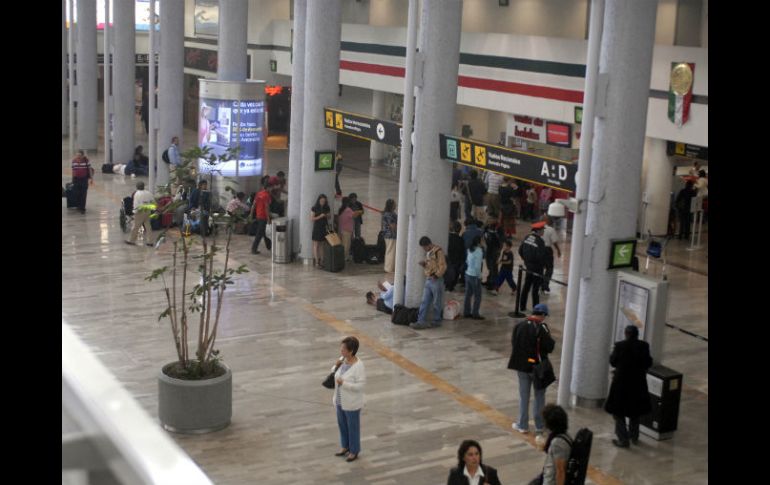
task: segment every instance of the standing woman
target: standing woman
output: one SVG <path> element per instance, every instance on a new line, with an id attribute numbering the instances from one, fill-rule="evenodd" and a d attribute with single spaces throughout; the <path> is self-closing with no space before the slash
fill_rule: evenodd
<path id="1" fill-rule="evenodd" d="M 507 177 L 499 190 L 499 194 L 501 206 L 500 217 L 500 224 L 505 234 L 506 238 L 509 238 L 516 234 L 516 210 L 514 201 L 515 195 L 515 191 L 511 184 L 511 179 Z"/>
<path id="2" fill-rule="evenodd" d="M 334 456 L 345 456 L 348 463 L 356 460 L 360 452 L 360 413 L 363 406 L 363 397 L 366 380 L 365 368 L 361 360 L 355 356 L 359 347 L 359 340 L 355 337 L 349 336 L 342 340 L 340 352 L 344 360 L 340 366 L 333 366 L 332 371 L 336 368 L 335 377 L 335 390 L 333 401 L 335 407 L 340 435 L 341 450 Z"/>
<path id="3" fill-rule="evenodd" d="M 466 485 L 471 483 L 481 485 L 501 485 L 496 468 L 482 464 L 482 452 L 480 444 L 474 440 L 465 440 L 461 444 L 458 450 L 458 466 L 451 470 L 447 481 L 447 485 Z"/>
<path id="4" fill-rule="evenodd" d="M 353 209 L 351 199 L 347 197 L 343 197 L 342 201 L 342 205 L 339 211 L 338 223 L 345 254 L 345 261 L 349 260 L 351 242 L 354 231 L 355 222 L 354 220 L 357 216 L 361 215 L 363 211 L 355 210 Z"/>
<path id="5" fill-rule="evenodd" d="M 311 209 L 311 221 L 313 221 L 312 237 L 313 245 L 313 265 L 322 268 L 322 254 L 321 245 L 325 238 L 328 232 L 328 219 L 330 215 L 330 209 L 327 198 L 323 193 L 318 198 L 316 203 Z"/>
<path id="6" fill-rule="evenodd" d="M 573 440 L 568 433 L 568 417 L 563 408 L 554 404 L 547 404 L 542 411 L 542 416 L 549 434 L 543 448 L 546 454 L 546 458 L 542 474 L 528 483 L 531 485 L 564 485 L 566 480 L 566 470 Z"/>
<path id="7" fill-rule="evenodd" d="M 479 314 L 479 309 L 481 301 L 481 275 L 483 256 L 483 250 L 480 246 L 481 242 L 481 236 L 475 236 L 470 246 L 467 251 L 466 262 L 467 268 L 465 274 L 465 290 L 464 313 L 464 318 L 470 318 L 478 320 L 484 320 L 484 317 Z M 472 297 L 474 302 L 471 310 L 471 301 Z"/>
<path id="8" fill-rule="evenodd" d="M 385 252 L 384 271 L 387 273 L 395 273 L 395 268 L 397 221 L 396 205 L 394 199 L 387 199 L 381 221 L 381 228 L 385 242 Z"/>

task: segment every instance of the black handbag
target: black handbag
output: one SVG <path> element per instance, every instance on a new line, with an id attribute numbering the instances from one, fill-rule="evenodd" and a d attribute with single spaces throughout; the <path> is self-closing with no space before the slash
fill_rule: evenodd
<path id="1" fill-rule="evenodd" d="M 540 339 L 538 338 L 537 343 L 537 347 L 539 362 L 533 365 L 533 385 L 536 390 L 540 390 L 545 389 L 556 380 L 555 374 L 552 365 L 547 357 L 540 357 L 540 353 L 539 349 L 540 343 Z"/>
<path id="2" fill-rule="evenodd" d="M 322 383 L 323 386 L 329 389 L 334 389 L 335 385 L 335 381 L 334 376 L 335 376 L 335 372 L 331 372 Z"/>
<path id="3" fill-rule="evenodd" d="M 335 374 L 337 370 L 342 364 L 342 360 L 339 360 L 336 365 L 334 369 L 325 379 L 322 383 L 322 386 L 329 389 L 335 389 Z"/>

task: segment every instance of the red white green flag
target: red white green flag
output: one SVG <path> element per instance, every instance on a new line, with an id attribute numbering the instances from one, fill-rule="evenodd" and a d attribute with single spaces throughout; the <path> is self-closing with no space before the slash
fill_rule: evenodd
<path id="1" fill-rule="evenodd" d="M 670 80 L 668 113 L 668 117 L 678 128 L 688 121 L 692 96 L 693 79 L 695 63 L 672 62 Z"/>

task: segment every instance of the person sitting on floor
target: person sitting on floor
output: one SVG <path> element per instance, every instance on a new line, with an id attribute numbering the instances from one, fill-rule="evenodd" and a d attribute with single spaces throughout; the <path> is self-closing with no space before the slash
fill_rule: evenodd
<path id="1" fill-rule="evenodd" d="M 378 311 L 384 312 L 388 314 L 392 314 L 393 306 L 393 300 L 394 286 L 387 281 L 381 282 L 383 283 L 378 282 L 378 287 L 381 291 L 379 299 L 377 298 L 373 292 L 367 292 L 366 296 L 367 298 L 367 304 L 376 306 Z"/>

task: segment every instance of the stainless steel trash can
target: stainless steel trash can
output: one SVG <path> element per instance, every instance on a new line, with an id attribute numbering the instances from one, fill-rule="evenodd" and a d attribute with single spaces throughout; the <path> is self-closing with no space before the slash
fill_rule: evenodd
<path id="1" fill-rule="evenodd" d="M 275 263 L 291 263 L 291 234 L 289 220 L 286 218 L 276 218 L 272 220 L 271 228 L 272 236 L 271 238 L 272 246 L 271 250 L 272 254 L 272 261 Z"/>

